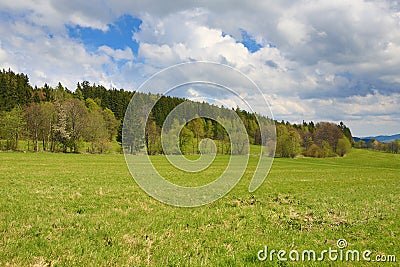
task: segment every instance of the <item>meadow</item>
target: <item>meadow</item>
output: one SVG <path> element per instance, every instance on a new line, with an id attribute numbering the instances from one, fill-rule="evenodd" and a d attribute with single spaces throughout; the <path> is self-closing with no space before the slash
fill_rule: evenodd
<path id="1" fill-rule="evenodd" d="M 101 155 L 3 152 L 0 156 L 0 266 L 272 266 L 338 266 L 371 266 L 369 261 L 308 261 L 304 262 L 278 261 L 276 256 L 271 260 L 260 261 L 256 255 L 266 246 L 270 249 L 290 251 L 337 249 L 337 239 L 345 239 L 348 243 L 347 249 L 363 251 L 371 250 L 371 260 L 377 255 L 397 255 L 397 263 L 382 263 L 382 266 L 395 266 L 400 260 L 400 155 L 353 149 L 345 158 L 315 158 L 275 159 L 269 175 L 261 187 L 251 194 L 247 190 L 253 172 L 256 167 L 257 157 L 251 157 L 246 173 L 237 186 L 227 195 L 211 204 L 194 208 L 182 208 L 166 205 L 152 198 L 142 191 L 130 175 L 123 156 L 119 154 Z M 166 162 L 163 156 L 153 156 L 152 161 L 168 179 L 178 184 L 195 185 L 207 182 L 222 170 L 228 156 L 217 156 L 214 166 L 185 182 Z"/>

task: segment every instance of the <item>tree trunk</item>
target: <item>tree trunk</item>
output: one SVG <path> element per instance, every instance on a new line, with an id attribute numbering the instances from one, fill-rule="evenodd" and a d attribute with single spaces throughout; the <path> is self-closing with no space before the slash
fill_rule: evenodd
<path id="1" fill-rule="evenodd" d="M 36 131 L 35 133 L 35 144 L 34 151 L 37 152 L 38 152 L 39 148 L 38 150 L 38 142 L 39 144 L 38 139 L 38 135 Z"/>

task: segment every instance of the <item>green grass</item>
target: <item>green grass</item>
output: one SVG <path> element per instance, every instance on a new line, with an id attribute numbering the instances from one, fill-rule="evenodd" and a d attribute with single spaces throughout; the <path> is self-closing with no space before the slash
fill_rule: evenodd
<path id="1" fill-rule="evenodd" d="M 263 185 L 251 195 L 247 190 L 257 158 L 252 157 L 245 175 L 238 185 L 226 196 L 209 205 L 195 208 L 178 208 L 163 204 L 146 195 L 132 179 L 126 166 L 123 155 L 91 155 L 36 153 L 0 153 L 0 266 L 47 266 L 225 266 L 316 265 L 373 266 L 365 262 L 284 262 L 272 261 L 259 262 L 256 253 L 266 245 L 271 249 L 298 250 L 313 249 L 318 252 L 329 248 L 336 249 L 336 239 L 343 238 L 349 242 L 348 249 L 371 250 L 373 258 L 378 254 L 393 254 L 400 258 L 400 155 L 395 155 L 354 149 L 348 157 L 323 159 L 302 158 L 294 159 L 276 159 L 269 175 Z M 228 158 L 224 156 L 217 157 L 215 165 L 191 181 L 181 181 L 162 156 L 153 156 L 153 160 L 161 172 L 170 173 L 168 180 L 194 185 L 202 184 L 222 169 Z M 384 266 L 396 266 L 387 262 Z"/>

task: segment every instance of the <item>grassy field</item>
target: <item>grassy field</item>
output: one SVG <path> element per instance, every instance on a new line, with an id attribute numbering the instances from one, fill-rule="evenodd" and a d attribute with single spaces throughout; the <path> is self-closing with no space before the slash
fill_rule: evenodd
<path id="1" fill-rule="evenodd" d="M 228 195 L 209 205 L 195 208 L 178 208 L 163 204 L 146 195 L 133 180 L 125 164 L 123 155 L 93 155 L 36 153 L 0 153 L 0 266 L 206 266 L 284 266 L 289 265 L 338 266 L 373 266 L 365 261 L 325 261 L 288 262 L 268 259 L 262 262 L 258 260 L 257 253 L 266 246 L 270 249 L 290 251 L 314 250 L 318 253 L 328 248 L 337 249 L 336 240 L 347 239 L 349 250 L 372 250 L 371 259 L 378 255 L 396 255 L 398 265 L 400 253 L 400 156 L 363 150 L 353 150 L 346 158 L 315 159 L 307 158 L 275 160 L 269 176 L 261 187 L 253 194 L 247 191 L 252 172 L 256 166 L 256 157 L 251 158 L 249 166 L 243 179 Z M 198 184 L 202 177 L 206 180 L 221 171 L 228 158 L 223 156 L 217 158 L 215 167 L 209 169 L 192 181 L 181 181 L 161 155 L 151 159 L 172 182 L 187 184 Z M 382 266 L 395 266 L 397 263 L 386 263 Z"/>

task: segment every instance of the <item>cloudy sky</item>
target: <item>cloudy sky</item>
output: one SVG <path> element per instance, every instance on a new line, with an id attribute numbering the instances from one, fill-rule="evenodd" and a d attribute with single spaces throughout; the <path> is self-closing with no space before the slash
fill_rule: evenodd
<path id="1" fill-rule="evenodd" d="M 149 77 L 158 71 L 174 64 L 199 60 L 226 64 L 240 70 L 256 83 L 270 102 L 275 119 L 294 122 L 327 120 L 336 122 L 343 121 L 352 129 L 353 135 L 362 136 L 400 133 L 400 1 L 388 0 L 351 0 L 319 1 L 315 0 L 253 1 L 230 0 L 220 1 L 140 1 L 124 0 L 120 1 L 102 0 L 87 1 L 67 0 L 2 0 L 0 4 L 0 67 L 28 74 L 32 85 L 42 86 L 46 82 L 54 87 L 59 81 L 74 91 L 77 81 L 85 80 L 106 86 L 134 90 Z M 262 102 L 255 110 L 262 113 Z"/>

